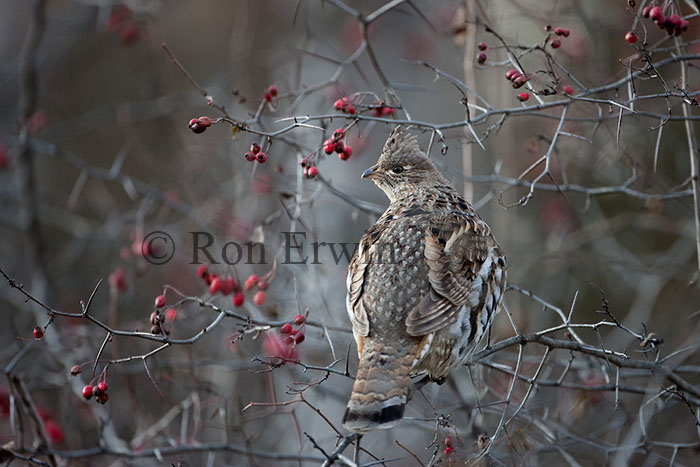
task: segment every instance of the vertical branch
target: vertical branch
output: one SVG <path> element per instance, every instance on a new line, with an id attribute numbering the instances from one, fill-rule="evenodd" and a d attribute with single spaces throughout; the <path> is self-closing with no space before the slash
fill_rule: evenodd
<path id="1" fill-rule="evenodd" d="M 464 5 L 467 23 L 466 38 L 464 50 L 463 64 L 464 78 L 465 83 L 469 83 L 472 87 L 476 88 L 474 68 L 474 53 L 476 45 L 476 35 L 477 27 L 469 20 L 473 20 L 476 14 L 474 1 L 467 1 Z M 469 203 L 473 203 L 474 193 L 474 188 L 473 183 L 466 177 L 471 177 L 473 173 L 473 144 L 464 144 L 462 148 L 462 171 L 465 176 L 463 190 L 465 198 Z M 469 130 L 465 125 L 464 132 L 465 137 L 469 134 Z"/>

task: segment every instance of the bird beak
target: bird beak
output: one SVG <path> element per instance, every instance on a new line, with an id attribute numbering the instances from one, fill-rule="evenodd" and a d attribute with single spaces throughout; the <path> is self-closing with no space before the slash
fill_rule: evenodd
<path id="1" fill-rule="evenodd" d="M 367 169 L 362 173 L 361 178 L 372 178 L 372 176 L 376 176 L 377 175 L 376 171 L 377 167 L 376 165 Z"/>

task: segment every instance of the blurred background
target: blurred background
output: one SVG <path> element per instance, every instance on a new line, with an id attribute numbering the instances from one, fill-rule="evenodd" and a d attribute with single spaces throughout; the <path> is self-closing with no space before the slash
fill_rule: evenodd
<path id="1" fill-rule="evenodd" d="M 389 203 L 381 192 L 359 174 L 374 163 L 396 122 L 417 122 L 412 129 L 446 176 L 467 196 L 490 226 L 508 256 L 510 289 L 504 301 L 520 334 L 534 333 L 560 324 L 571 309 L 574 324 L 615 320 L 643 338 L 611 325 L 576 331 L 588 346 L 619 351 L 649 363 L 681 350 L 671 364 L 692 385 L 686 393 L 646 368 L 616 370 L 607 361 L 563 349 L 553 350 L 538 371 L 545 347 L 512 345 L 456 372 L 445 386 L 427 385 L 408 406 L 405 421 L 394 429 L 364 436 L 362 463 L 389 458 L 385 465 L 503 463 L 516 465 L 694 465 L 700 448 L 697 400 L 699 328 L 697 210 L 692 174 L 697 172 L 698 17 L 684 2 L 562 1 L 216 1 L 6 0 L 0 6 L 0 267 L 7 275 L 0 288 L 0 361 L 8 378 L 0 383 L 0 436 L 9 464 L 106 465 L 318 465 L 335 447 L 345 406 L 357 360 L 345 308 L 346 259 L 321 246 L 315 263 L 313 242 L 354 244 Z M 211 293 L 193 265 L 193 232 L 209 232 L 215 261 L 199 256 L 210 273 L 242 283 L 255 273 L 270 286 L 243 292 L 243 306 L 233 306 L 232 294 Z M 265 244 L 266 264 L 226 264 L 220 252 L 228 242 Z M 648 5 L 686 16 L 689 30 L 670 36 L 637 13 Z M 165 292 L 167 303 L 161 314 L 169 338 L 191 341 L 158 349 L 162 342 L 146 339 L 155 297 Z M 168 233 L 175 248 L 166 264 L 152 264 L 141 245 L 154 230 Z M 321 150 L 334 129 L 350 126 L 344 143 L 353 149 L 347 161 Z M 279 324 L 307 314 L 303 342 L 289 346 L 280 339 Z M 289 264 L 284 232 L 298 232 L 308 264 Z M 81 388 L 104 380 L 109 384 L 109 402 L 84 401 Z M 517 334 L 504 311 L 496 319 L 490 337 L 492 344 Z M 85 318 L 47 315 L 46 308 L 79 314 L 101 278 L 88 313 L 119 335 Z M 514 66 L 533 75 L 525 86 L 515 90 L 503 74 Z M 266 163 L 247 162 L 245 154 L 255 140 L 264 147 Z M 217 122 L 198 135 L 187 126 L 190 119 L 204 115 Z M 510 389 L 513 370 L 553 383 L 533 386 L 521 380 Z M 253 323 L 230 315 L 200 335 L 219 315 L 215 305 L 252 319 Z M 358 111 L 353 115 L 334 109 L 334 102 L 347 95 Z M 305 177 L 301 159 L 318 170 L 317 177 Z M 465 124 L 470 117 L 483 149 Z M 495 432 L 488 455 L 477 456 Z M 356 14 L 369 18 L 365 31 Z M 624 39 L 633 30 L 639 40 Z"/>

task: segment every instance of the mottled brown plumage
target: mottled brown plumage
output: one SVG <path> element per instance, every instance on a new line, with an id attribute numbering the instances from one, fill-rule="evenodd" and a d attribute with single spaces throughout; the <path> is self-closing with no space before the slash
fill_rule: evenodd
<path id="1" fill-rule="evenodd" d="M 420 149 L 414 137 L 397 128 L 388 139 L 377 164 L 365 171 L 362 178 L 370 178 L 391 199 L 388 209 L 363 236 L 349 267 L 347 283 L 347 309 L 357 344 L 360 363 L 343 424 L 349 430 L 361 433 L 378 428 L 389 428 L 399 422 L 412 392 L 411 376 L 423 374 L 432 381 L 443 383 L 451 368 L 464 362 L 486 332 L 502 297 L 506 275 L 505 256 L 487 226 L 473 209 L 439 172 L 433 163 Z"/>

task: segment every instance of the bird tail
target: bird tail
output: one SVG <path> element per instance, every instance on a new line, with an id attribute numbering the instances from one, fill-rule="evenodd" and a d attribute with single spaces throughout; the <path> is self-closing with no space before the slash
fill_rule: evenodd
<path id="1" fill-rule="evenodd" d="M 391 428 L 397 424 L 403 416 L 406 403 L 411 398 L 412 386 L 410 375 L 414 356 L 409 352 L 393 349 L 375 342 L 366 340 L 361 353 L 358 371 L 343 420 L 343 424 L 346 429 L 353 432 L 362 433 L 377 429 Z"/>

